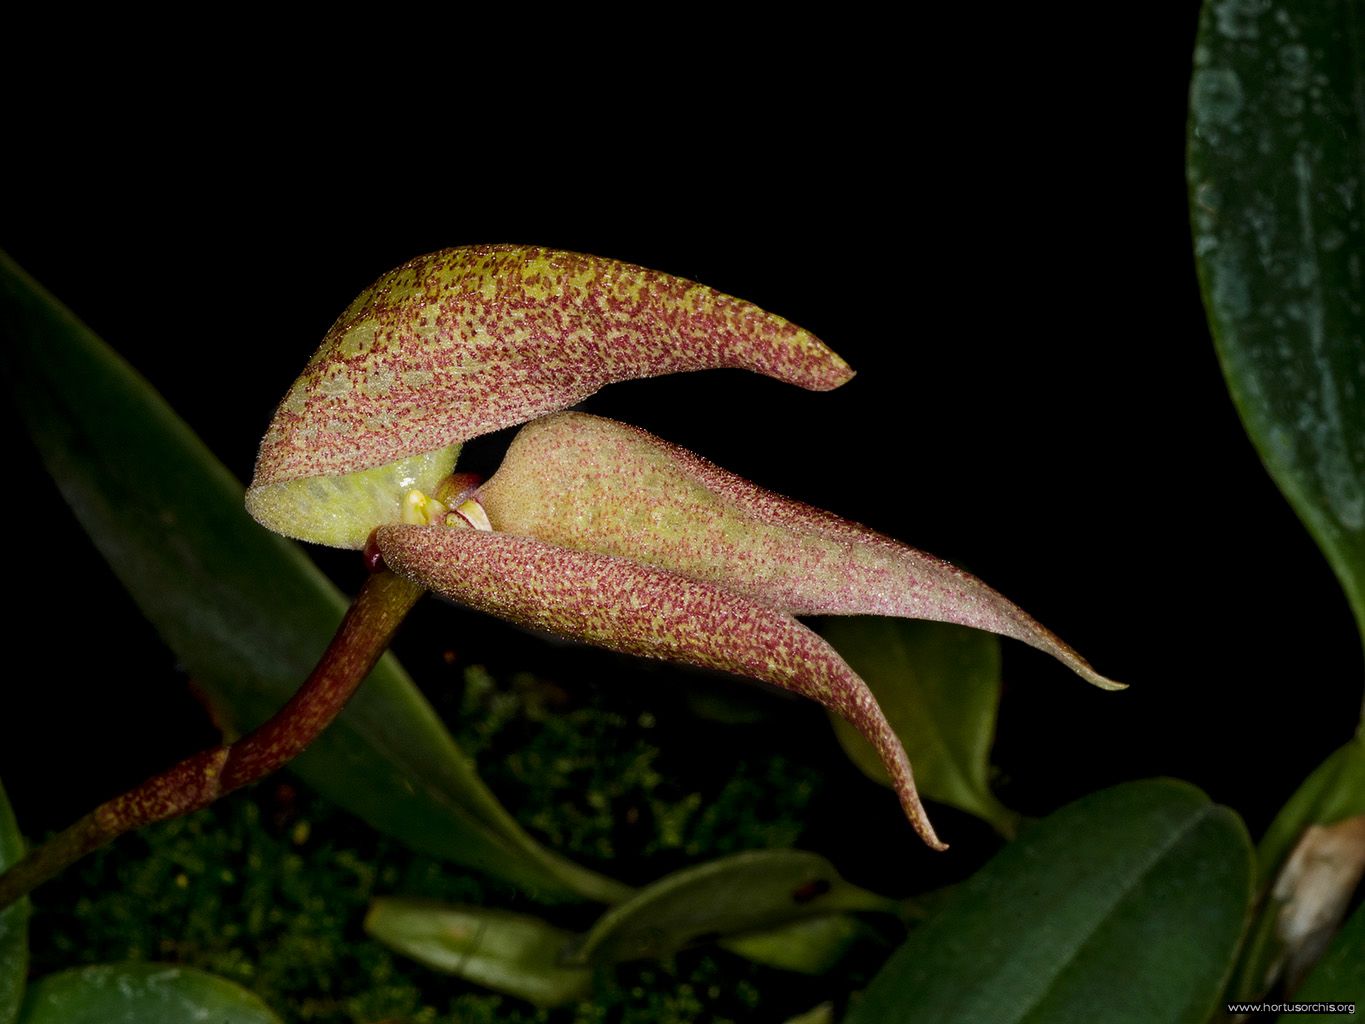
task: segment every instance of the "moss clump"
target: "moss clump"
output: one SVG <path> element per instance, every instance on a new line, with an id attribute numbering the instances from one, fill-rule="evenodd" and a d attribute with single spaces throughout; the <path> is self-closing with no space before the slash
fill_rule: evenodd
<path id="1" fill-rule="evenodd" d="M 704 749 L 713 750 L 718 744 L 704 732 L 723 732 L 664 702 L 604 702 L 596 695 L 577 707 L 567 693 L 523 672 L 502 687 L 481 667 L 467 670 L 458 721 L 469 724 L 460 741 L 478 760 L 486 781 L 511 805 L 521 822 L 553 847 L 606 872 L 621 871 L 623 861 L 643 868 L 642 882 L 699 857 L 716 856 L 746 849 L 794 846 L 802 830 L 805 810 L 818 786 L 819 772 L 774 753 L 758 756 L 739 754 L 729 764 L 697 763 L 698 732 Z"/>

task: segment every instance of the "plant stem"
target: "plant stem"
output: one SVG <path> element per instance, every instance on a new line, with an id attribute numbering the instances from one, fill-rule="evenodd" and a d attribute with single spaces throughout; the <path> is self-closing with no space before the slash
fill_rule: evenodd
<path id="1" fill-rule="evenodd" d="M 369 575 L 325 652 L 303 685 L 276 715 L 252 732 L 234 742 L 197 753 L 100 806 L 29 853 L 0 876 L 0 910 L 9 905 L 80 858 L 130 830 L 195 811 L 236 789 L 269 775 L 301 753 L 337 716 L 387 647 L 406 614 L 425 591 L 421 587 L 386 570 Z"/>

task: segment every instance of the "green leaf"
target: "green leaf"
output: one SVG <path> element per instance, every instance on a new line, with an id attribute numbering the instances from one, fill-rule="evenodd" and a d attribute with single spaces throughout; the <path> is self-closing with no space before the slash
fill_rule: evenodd
<path id="1" fill-rule="evenodd" d="M 785 1024 L 834 1024 L 834 1010 L 832 1002 L 825 1002 L 814 1007 L 810 1010 L 788 1020 Z"/>
<path id="2" fill-rule="evenodd" d="M 27 924 L 29 909 L 28 900 L 23 899 L 0 913 L 0 1024 L 14 1024 L 23 998 L 28 966 Z M 24 844 L 4 788 L 0 784 L 0 872 L 24 855 Z"/>
<path id="3" fill-rule="evenodd" d="M 1327 0 L 1306 4 L 1249 3 L 1244 0 L 1213 0 L 1205 5 L 1199 30 L 1191 95 L 1188 172 L 1197 262 L 1208 317 L 1225 375 L 1244 424 L 1271 474 L 1327 556 L 1343 586 L 1365 637 L 1365 360 L 1365 265 L 1365 100 L 1365 7 L 1356 0 Z"/>
<path id="4" fill-rule="evenodd" d="M 609 909 L 594 926 L 567 962 L 581 965 L 659 957 L 692 944 L 744 932 L 767 930 L 788 922 L 833 912 L 866 910 L 896 913 L 898 904 L 845 882 L 823 857 L 801 850 L 748 851 L 675 872 L 644 888 L 627 901 Z"/>
<path id="5" fill-rule="evenodd" d="M 1101 1018 L 1108 1024 L 1204 1022 L 1218 997 L 1236 948 L 1251 893 L 1251 847 L 1239 818 L 1185 783 L 1161 780 L 1126 784 L 1088 796 L 1033 826 L 964 884 L 939 914 L 916 928 L 871 984 L 845 1024 L 894 1024 L 923 1020 L 940 1024 L 1090 1022 Z"/>
<path id="6" fill-rule="evenodd" d="M 255 727 L 285 703 L 325 648 L 345 609 L 345 599 L 297 548 L 254 523 L 244 511 L 242 487 L 145 380 L 7 257 L 0 252 L 0 326 L 14 399 L 62 493 L 141 609 L 182 662 L 240 729 Z M 497 802 L 395 659 L 386 654 L 337 722 L 292 766 L 309 784 L 340 805 L 420 851 L 488 872 L 547 899 L 580 897 L 609 902 L 630 890 L 559 858 L 535 843 Z"/>
<path id="7" fill-rule="evenodd" d="M 442 905 L 416 900 L 388 898 L 375 900 L 365 922 L 366 931 L 377 940 L 426 966 L 549 1008 L 584 998 L 590 989 L 592 973 L 587 969 L 559 967 L 559 961 L 575 936 L 537 918 L 486 908 Z"/>
<path id="8" fill-rule="evenodd" d="M 23 1011 L 22 1024 L 186 1024 L 197 1020 L 217 1024 L 281 1024 L 280 1019 L 252 993 L 229 981 L 195 969 L 165 964 L 134 963 L 80 967 L 45 977 L 31 986 Z"/>
<path id="9" fill-rule="evenodd" d="M 1000 694 L 1000 656 L 997 638 L 979 630 L 928 621 L 870 618 L 830 619 L 819 631 L 869 685 L 912 760 L 918 790 L 928 798 L 954 806 L 985 819 L 1006 835 L 1013 835 L 1019 817 L 996 800 L 988 785 L 990 755 Z M 841 718 L 830 716 L 837 736 L 849 757 L 871 779 L 889 785 L 889 779 L 873 747 Z"/>
<path id="10" fill-rule="evenodd" d="M 795 921 L 774 929 L 741 933 L 721 940 L 720 946 L 752 961 L 783 970 L 812 975 L 820 975 L 828 972 L 840 961 L 864 929 L 864 925 L 855 917 L 845 914 L 828 914 Z"/>
<path id="11" fill-rule="evenodd" d="M 1295 1001 L 1308 1002 L 1353 1002 L 1359 1005 L 1365 1004 L 1365 903 L 1354 913 L 1338 933 L 1326 953 L 1294 996 Z"/>

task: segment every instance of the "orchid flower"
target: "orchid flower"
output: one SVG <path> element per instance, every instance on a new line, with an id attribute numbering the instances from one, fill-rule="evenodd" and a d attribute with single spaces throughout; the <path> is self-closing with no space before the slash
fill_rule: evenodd
<path id="1" fill-rule="evenodd" d="M 529 627 L 618 651 L 721 670 L 765 681 L 814 699 L 843 716 L 871 741 L 886 765 L 908 819 L 927 844 L 942 849 L 915 791 L 909 759 L 871 692 L 833 648 L 793 617 L 800 614 L 892 614 L 957 623 L 1010 636 L 1050 653 L 1097 687 L 1117 689 L 1051 633 L 984 583 L 945 563 L 848 521 L 769 492 L 638 429 L 595 417 L 560 412 L 613 381 L 715 367 L 743 367 L 815 390 L 833 389 L 852 377 L 850 368 L 817 338 L 773 314 L 693 282 L 606 259 L 528 247 L 480 246 L 422 256 L 378 279 L 337 321 L 277 410 L 261 449 L 246 505 L 259 522 L 287 536 L 338 547 L 366 548 L 397 575 L 458 602 Z M 481 487 L 453 471 L 462 441 L 525 422 L 497 473 Z"/>
<path id="2" fill-rule="evenodd" d="M 699 284 L 615 261 L 530 247 L 486 246 L 447 250 L 416 259 L 380 278 L 343 313 L 277 409 L 261 447 L 246 505 L 258 522 L 287 537 L 365 552 L 372 571 L 310 675 L 279 712 L 246 735 L 196 753 L 99 806 L 0 873 L 0 910 L 91 851 L 135 828 L 191 812 L 288 764 L 331 723 L 376 663 L 406 614 L 426 590 L 532 628 L 618 651 L 746 675 L 814 699 L 852 723 L 877 749 L 912 825 L 928 845 L 943 850 L 917 794 L 908 756 L 868 687 L 830 645 L 794 618 L 802 614 L 876 614 L 942 620 L 1013 637 L 1053 655 L 1097 687 L 1117 689 L 1051 633 L 987 585 L 954 567 L 853 523 L 772 493 L 631 426 L 563 411 L 613 381 L 715 367 L 743 367 L 814 390 L 829 390 L 851 379 L 851 369 L 816 337 L 773 314 Z M 464 440 L 523 423 L 499 470 L 485 485 L 453 470 Z"/>

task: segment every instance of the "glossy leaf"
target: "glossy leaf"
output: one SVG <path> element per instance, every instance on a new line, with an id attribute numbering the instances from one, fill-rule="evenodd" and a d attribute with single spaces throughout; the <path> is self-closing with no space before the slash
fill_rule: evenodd
<path id="1" fill-rule="evenodd" d="M 875 744 L 894 781 L 904 812 L 926 843 L 942 850 L 919 800 L 906 754 L 868 689 L 829 645 L 786 613 L 753 602 L 729 590 L 637 562 L 549 545 L 534 538 L 440 526 L 381 526 L 375 537 L 387 565 L 399 574 L 460 603 L 528 627 L 622 652 L 739 674 L 771 683 L 815 700 L 846 718 Z"/>
<path id="2" fill-rule="evenodd" d="M 16 1020 L 23 997 L 28 968 L 27 922 L 30 903 L 25 899 L 0 912 L 0 1024 L 12 1024 Z M 23 840 L 3 786 L 0 784 L 0 872 L 21 857 L 24 851 Z"/>
<path id="3" fill-rule="evenodd" d="M 529 424 L 518 433 L 498 472 L 480 490 L 480 498 L 495 529 L 654 565 L 726 587 L 759 602 L 797 614 L 864 614 L 947 621 L 1012 637 L 1055 656 L 1092 684 L 1111 690 L 1123 687 L 1101 676 L 1062 641 L 997 592 L 953 566 L 854 523 L 768 491 L 637 428 L 594 416 L 561 413 Z"/>
<path id="4" fill-rule="evenodd" d="M 447 250 L 415 259 L 380 278 L 342 314 L 278 409 L 263 442 L 248 500 L 254 515 L 279 533 L 321 543 L 360 548 L 375 525 L 400 521 L 399 508 L 410 472 L 378 468 L 417 459 L 437 477 L 450 469 L 459 442 L 572 405 L 614 381 L 717 367 L 742 367 L 818 391 L 835 387 L 852 377 L 850 368 L 815 337 L 775 315 L 701 285 L 618 261 L 533 247 L 496 245 Z"/>
<path id="5" fill-rule="evenodd" d="M 364 924 L 367 932 L 382 943 L 429 967 L 548 1008 L 584 998 L 592 985 L 590 969 L 560 967 L 560 959 L 575 936 L 537 918 L 479 907 L 441 905 L 417 900 L 389 898 L 375 900 Z"/>
<path id="6" fill-rule="evenodd" d="M 232 982 L 192 968 L 163 964 L 134 963 L 76 968 L 46 977 L 32 985 L 24 1005 L 22 1024 L 187 1024 L 198 1021 L 214 1024 L 281 1024 L 280 1020 L 258 997 Z"/>
<path id="7" fill-rule="evenodd" d="M 1361 904 L 1336 936 L 1331 946 L 1293 998 L 1302 1002 L 1354 1002 L 1358 1008 L 1365 1005 L 1365 904 Z"/>
<path id="8" fill-rule="evenodd" d="M 608 910 L 591 929 L 568 962 L 582 965 L 658 957 L 695 943 L 746 932 L 768 930 L 786 922 L 841 911 L 876 911 L 896 913 L 897 904 L 845 882 L 825 859 L 813 853 L 793 850 L 748 851 L 679 871 L 642 889 L 630 899 Z"/>
<path id="9" fill-rule="evenodd" d="M 1185 783 L 1160 780 L 1127 784 L 1096 793 L 1058 811 L 1022 835 L 961 886 L 939 914 L 917 927 L 884 967 L 846 1019 L 846 1024 L 896 1024 L 924 1020 L 940 1024 L 1092 1022 L 1100 1015 L 1106 1024 L 1203 1023 L 1219 998 L 1241 931 L 1251 890 L 1251 849 L 1240 819 Z"/>
<path id="10" fill-rule="evenodd" d="M 239 729 L 254 727 L 285 703 L 323 652 L 346 607 L 342 596 L 294 545 L 260 528 L 242 510 L 242 488 L 146 381 L 10 260 L 0 254 L 0 321 L 13 396 L 60 490 L 106 559 L 171 649 Z M 386 654 L 344 713 L 292 767 L 325 796 L 418 850 L 488 872 L 547 898 L 587 897 L 609 903 L 628 889 L 569 863 L 537 845 L 499 805 L 395 659 Z"/>
<path id="11" fill-rule="evenodd" d="M 1224 374 L 1245 426 L 1268 469 L 1331 562 L 1365 635 L 1365 302 L 1365 119 L 1360 98 L 1365 92 L 1365 8 L 1356 0 L 1325 0 L 1309 4 L 1251 4 L 1238 0 L 1212 0 L 1204 6 L 1195 55 L 1189 142 L 1189 182 L 1196 254 L 1205 303 Z"/>
<path id="12" fill-rule="evenodd" d="M 865 618 L 831 619 L 819 631 L 867 683 L 908 752 L 913 751 L 917 785 L 924 796 L 957 807 L 991 822 L 1002 834 L 1013 835 L 1019 817 L 997 801 L 989 787 L 989 760 L 1000 694 L 1000 658 L 998 641 L 985 633 L 939 623 Z M 870 746 L 841 720 L 831 717 L 835 732 L 848 755 L 868 777 L 887 785 L 890 781 Z"/>

